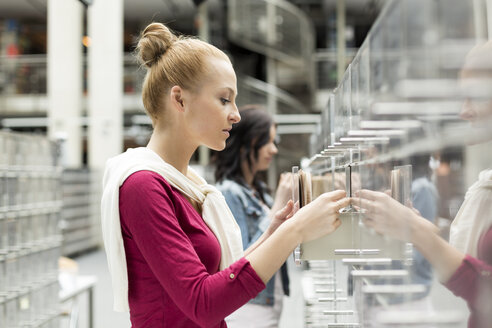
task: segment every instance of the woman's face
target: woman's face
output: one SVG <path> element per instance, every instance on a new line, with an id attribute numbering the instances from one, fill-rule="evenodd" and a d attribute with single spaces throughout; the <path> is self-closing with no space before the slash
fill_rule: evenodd
<path id="1" fill-rule="evenodd" d="M 462 107 L 460 114 L 460 118 L 471 122 L 471 127 L 479 130 L 490 129 L 492 126 L 492 98 L 490 95 L 492 76 L 492 42 L 484 45 L 478 46 L 470 52 L 470 56 L 465 63 L 464 67 L 460 73 L 460 85 L 463 90 L 478 97 L 466 99 Z"/>
<path id="2" fill-rule="evenodd" d="M 236 76 L 231 64 L 225 60 L 217 58 L 211 57 L 208 62 L 209 68 L 209 72 L 202 83 L 198 92 L 191 95 L 188 102 L 188 109 L 185 113 L 188 130 L 187 134 L 200 145 L 204 145 L 214 150 L 219 151 L 225 149 L 226 141 L 233 124 L 240 121 L 240 116 L 235 101 L 237 93 L 236 80 Z"/>
<path id="3" fill-rule="evenodd" d="M 492 115 L 492 99 L 488 98 L 478 99 L 473 99 L 468 98 L 464 102 L 460 113 L 459 114 L 461 119 L 469 121 L 474 129 L 483 127 L 487 128 L 491 121 Z M 465 90 L 473 90 L 486 87 L 488 83 L 490 88 L 490 80 L 492 77 L 488 77 L 488 79 L 481 77 L 478 78 L 472 74 L 465 71 L 461 75 L 460 85 Z"/>
<path id="4" fill-rule="evenodd" d="M 460 117 L 465 120 L 470 121 L 473 128 L 490 128 L 490 125 L 492 117 L 492 100 L 475 100 L 467 99 L 464 104 L 460 113 Z"/>
<path id="5" fill-rule="evenodd" d="M 274 156 L 279 152 L 275 144 L 276 132 L 276 128 L 273 124 L 270 128 L 270 137 L 268 142 L 259 149 L 258 153 L 258 157 L 256 161 L 253 161 L 256 171 L 263 171 L 268 169 L 272 161 Z"/>

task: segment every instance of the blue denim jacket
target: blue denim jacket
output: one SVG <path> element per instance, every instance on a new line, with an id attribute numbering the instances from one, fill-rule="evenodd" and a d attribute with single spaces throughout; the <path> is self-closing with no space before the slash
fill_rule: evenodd
<path id="1" fill-rule="evenodd" d="M 243 248 L 246 249 L 258 239 L 268 227 L 270 222 L 266 208 L 254 194 L 254 191 L 232 180 L 225 179 L 216 185 L 223 195 L 241 230 Z M 274 301 L 274 287 L 275 275 L 267 282 L 265 290 L 259 293 L 256 298 L 252 299 L 250 303 L 266 305 L 273 305 Z M 263 197 L 268 208 L 272 208 L 273 202 L 271 196 L 265 193 Z M 287 283 L 283 281 L 283 284 Z"/>
<path id="2" fill-rule="evenodd" d="M 413 180 L 411 187 L 413 207 L 417 209 L 423 217 L 433 223 L 437 215 L 438 191 L 432 182 L 426 177 L 421 177 Z M 419 284 L 423 284 L 427 286 L 426 296 L 429 292 L 433 281 L 433 275 L 432 268 L 429 262 L 425 259 L 421 253 L 414 249 L 413 259 L 415 264 L 412 267 L 411 275 L 412 283 Z"/>

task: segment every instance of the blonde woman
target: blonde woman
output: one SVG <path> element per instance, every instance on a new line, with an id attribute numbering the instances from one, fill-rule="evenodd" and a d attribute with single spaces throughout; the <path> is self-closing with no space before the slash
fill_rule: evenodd
<path id="1" fill-rule="evenodd" d="M 164 24 L 152 23 L 142 32 L 137 48 L 138 54 L 147 71 L 142 94 L 144 106 L 153 123 L 153 133 L 147 147 L 132 149 L 109 160 L 106 167 L 102 203 L 103 236 L 112 280 L 116 311 L 129 311 L 133 328 L 146 327 L 227 327 L 224 318 L 256 296 L 285 261 L 296 245 L 330 233 L 340 225 L 337 211 L 350 203 L 342 190 L 324 194 L 291 217 L 292 202 L 277 212 L 263 235 L 243 252 L 240 230 L 218 189 L 209 185 L 188 166 L 191 156 L 200 144 L 215 150 L 223 150 L 233 124 L 241 119 L 234 101 L 237 95 L 236 75 L 229 59 L 223 52 L 211 45 L 194 38 L 176 37 Z"/>

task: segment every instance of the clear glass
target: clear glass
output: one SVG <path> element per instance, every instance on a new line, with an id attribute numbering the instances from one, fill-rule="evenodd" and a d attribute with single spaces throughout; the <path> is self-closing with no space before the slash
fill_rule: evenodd
<path id="1" fill-rule="evenodd" d="M 0 326 L 3 327 L 7 327 L 6 309 L 6 305 L 4 297 L 0 297 Z"/>
<path id="2" fill-rule="evenodd" d="M 7 253 L 8 249 L 8 238 L 7 221 L 3 213 L 0 213 L 0 255 L 5 254 Z"/>
<path id="3" fill-rule="evenodd" d="M 0 304 L 7 291 L 7 280 L 6 263 L 6 259 L 5 255 L 1 254 L 0 255 Z"/>
<path id="4" fill-rule="evenodd" d="M 0 170 L 0 211 L 3 212 L 7 210 L 8 202 L 7 180 L 7 178 L 5 172 L 5 171 Z"/>
<path id="5" fill-rule="evenodd" d="M 300 196 L 300 186 L 299 171 L 299 167 L 297 166 L 293 166 L 292 169 L 292 186 L 293 184 L 292 193 L 292 200 L 294 204 L 294 213 L 295 213 L 299 210 L 300 206 L 301 197 Z M 296 266 L 300 266 L 301 264 L 301 251 L 300 246 L 297 246 L 293 253 L 293 256 Z"/>
<path id="6" fill-rule="evenodd" d="M 17 290 L 20 286 L 19 267 L 18 255 L 14 252 L 10 252 L 6 257 L 6 276 L 7 288 L 9 292 L 13 292 Z"/>
<path id="7" fill-rule="evenodd" d="M 341 85 L 334 90 L 333 104 L 334 108 L 333 127 L 334 125 L 334 139 L 333 143 L 339 142 L 341 137 L 343 137 L 345 133 L 343 119 L 344 121 L 343 110 L 343 86 Z"/>
<path id="8" fill-rule="evenodd" d="M 7 325 L 6 327 L 17 327 L 18 321 L 18 313 L 17 300 L 17 296 L 15 295 L 9 295 L 9 296 L 6 301 L 5 306 L 5 311 L 7 315 L 6 317 Z"/>
<path id="9" fill-rule="evenodd" d="M 454 240 L 462 234 L 463 213 L 470 213 L 467 217 L 482 234 L 489 227 L 492 198 L 485 193 L 475 195 L 492 177 L 492 45 L 483 43 L 488 37 L 487 27 L 491 25 L 487 20 L 485 1 L 437 0 L 401 0 L 385 2 L 384 8 L 334 93 L 327 108 L 334 138 L 330 143 L 341 151 L 333 157 L 332 179 L 334 186 L 345 189 L 348 196 L 354 197 L 354 172 L 359 179 L 359 188 L 390 194 L 400 203 L 417 211 L 421 217 L 435 224 L 444 240 L 451 240 L 452 247 L 461 247 Z M 303 256 L 308 260 L 334 260 L 335 247 L 341 245 L 338 252 L 350 273 L 347 288 L 354 292 L 353 308 L 361 325 L 369 327 L 429 326 L 462 327 L 467 323 L 468 311 L 451 293 L 443 294 L 444 288 L 437 283 L 431 266 L 409 241 L 411 217 L 398 218 L 398 232 L 390 232 L 380 227 L 377 233 L 370 225 L 375 213 L 365 212 L 360 199 L 355 196 L 352 209 L 360 209 L 359 213 L 341 213 L 341 228 L 312 247 L 303 244 Z M 320 312 L 333 310 L 330 304 L 318 305 L 310 316 L 323 325 L 340 322 L 334 318 L 319 317 Z M 313 186 L 323 185 L 315 175 Z M 492 296 L 482 295 L 488 303 Z M 472 215 L 471 209 L 483 213 Z M 341 241 L 337 238 L 340 233 L 345 234 Z"/>
<path id="10" fill-rule="evenodd" d="M 5 170 L 8 164 L 8 160 L 7 143 L 7 134 L 0 132 L 0 155 L 1 153 L 0 160 L 0 170 Z"/>

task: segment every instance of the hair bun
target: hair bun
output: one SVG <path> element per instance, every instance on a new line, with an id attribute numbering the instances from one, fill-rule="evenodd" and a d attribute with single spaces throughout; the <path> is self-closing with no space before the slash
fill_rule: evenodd
<path id="1" fill-rule="evenodd" d="M 150 23 L 141 34 L 136 50 L 137 50 L 137 55 L 142 63 L 150 68 L 153 64 L 157 62 L 161 57 L 172 45 L 178 39 L 171 30 L 161 23 Z"/>

